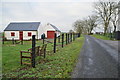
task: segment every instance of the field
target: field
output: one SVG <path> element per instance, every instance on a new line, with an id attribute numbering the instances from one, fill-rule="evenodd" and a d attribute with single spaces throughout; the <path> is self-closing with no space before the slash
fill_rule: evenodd
<path id="1" fill-rule="evenodd" d="M 51 52 L 46 54 L 46 58 L 41 57 L 37 57 L 36 62 L 37 60 L 36 68 L 32 68 L 31 66 L 25 65 L 21 66 L 20 63 L 20 50 L 28 50 L 26 49 L 31 48 L 31 41 L 24 41 L 24 45 L 17 44 L 13 45 L 11 41 L 6 41 L 4 45 L 2 47 L 2 64 L 3 78 L 33 78 L 31 77 L 38 78 L 70 78 L 70 73 L 72 72 L 74 65 L 75 67 L 75 63 L 77 60 L 77 58 L 80 52 L 80 48 L 81 49 L 84 42 L 84 37 L 79 37 L 81 38 L 78 38 L 73 42 L 67 45 L 64 44 L 64 48 L 63 48 L 60 46 L 57 47 L 57 50 L 59 50 L 55 53 Z M 53 50 L 53 44 L 49 43 L 47 46 L 47 51 L 49 51 Z M 36 42 L 36 45 L 42 45 L 42 40 L 41 42 L 40 40 Z M 59 44 L 61 44 L 60 42 Z"/>

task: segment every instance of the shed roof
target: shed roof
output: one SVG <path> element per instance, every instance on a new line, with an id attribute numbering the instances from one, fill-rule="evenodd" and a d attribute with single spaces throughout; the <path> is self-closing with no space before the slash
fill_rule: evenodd
<path id="1" fill-rule="evenodd" d="M 61 32 L 57 27 L 51 24 L 50 24 L 55 30 Z"/>
<path id="2" fill-rule="evenodd" d="M 6 27 L 4 31 L 36 31 L 38 28 L 40 24 L 40 22 L 13 22 L 11 23 Z"/>

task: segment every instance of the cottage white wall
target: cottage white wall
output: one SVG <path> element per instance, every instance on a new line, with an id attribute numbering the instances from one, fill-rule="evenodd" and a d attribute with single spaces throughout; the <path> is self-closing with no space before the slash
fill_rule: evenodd
<path id="1" fill-rule="evenodd" d="M 19 31 L 6 31 L 4 33 L 6 39 L 7 37 L 7 40 L 12 40 L 13 37 L 15 40 L 19 40 Z M 15 36 L 11 36 L 11 32 L 14 32 L 15 34 Z"/>
<path id="2" fill-rule="evenodd" d="M 41 39 L 41 36 L 44 32 L 45 34 L 45 27 L 42 25 L 40 25 L 38 29 L 38 39 Z"/>
<path id="3" fill-rule="evenodd" d="M 31 32 L 32 35 L 36 35 L 36 39 L 38 39 L 37 36 L 38 38 L 37 33 L 37 31 L 23 31 L 23 40 L 28 40 L 32 39 L 32 36 L 28 36 L 28 32 Z"/>
<path id="4" fill-rule="evenodd" d="M 12 40 L 13 37 L 15 40 L 19 40 L 19 31 L 5 31 L 4 33 L 6 38 L 8 39 L 6 40 Z M 23 31 L 23 40 L 27 40 L 32 39 L 32 36 L 28 36 L 28 32 L 31 32 L 33 34 L 31 35 L 36 35 L 36 39 L 38 39 L 37 31 Z M 15 34 L 15 36 L 11 36 L 11 32 L 14 32 Z"/>

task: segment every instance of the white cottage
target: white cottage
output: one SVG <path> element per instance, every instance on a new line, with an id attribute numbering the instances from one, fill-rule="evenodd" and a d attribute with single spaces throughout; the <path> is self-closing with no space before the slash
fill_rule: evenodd
<path id="1" fill-rule="evenodd" d="M 5 28 L 4 33 L 4 37 L 8 40 L 12 40 L 14 38 L 16 40 L 28 40 L 32 39 L 32 35 L 36 35 L 36 39 L 41 39 L 41 35 L 44 33 L 46 37 L 46 38 L 51 39 L 55 38 L 54 37 L 54 33 L 56 33 L 58 37 L 60 35 L 61 31 L 55 26 L 49 23 L 47 25 L 43 26 L 42 26 L 40 22 L 13 22 L 11 23 Z"/>
<path id="2" fill-rule="evenodd" d="M 12 40 L 13 37 L 15 40 L 28 40 L 32 39 L 32 35 L 36 35 L 36 39 L 40 39 L 42 34 L 44 33 L 42 29 L 43 29 L 40 22 L 13 22 L 11 23 L 6 27 L 4 31 L 4 35 L 7 40 Z"/>

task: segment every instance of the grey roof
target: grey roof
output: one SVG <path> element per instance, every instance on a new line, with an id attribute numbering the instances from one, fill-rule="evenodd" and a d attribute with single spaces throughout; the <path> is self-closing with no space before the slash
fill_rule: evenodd
<path id="1" fill-rule="evenodd" d="M 11 23 L 6 27 L 4 31 L 36 31 L 38 28 L 40 24 L 40 22 L 13 22 Z"/>
<path id="2" fill-rule="evenodd" d="M 50 24 L 55 30 L 61 32 L 57 27 L 51 24 Z"/>

